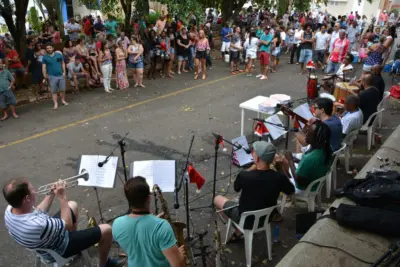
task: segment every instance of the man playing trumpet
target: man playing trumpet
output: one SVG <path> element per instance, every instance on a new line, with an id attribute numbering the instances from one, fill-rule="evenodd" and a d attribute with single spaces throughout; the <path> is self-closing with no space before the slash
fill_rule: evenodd
<path id="1" fill-rule="evenodd" d="M 11 180 L 4 186 L 3 191 L 4 197 L 8 203 L 5 213 L 5 223 L 10 234 L 17 243 L 28 249 L 46 249 L 53 250 L 61 256 L 67 258 L 77 254 L 86 249 L 98 243 L 99 245 L 99 255 L 100 267 L 112 267 L 123 266 L 124 261 L 108 258 L 108 253 L 112 243 L 111 225 L 104 224 L 83 230 L 77 231 L 78 207 L 77 203 L 73 201 L 68 201 L 65 190 L 65 181 L 56 182 L 40 204 L 35 207 L 36 199 L 37 194 L 32 184 L 25 178 Z M 59 200 L 61 209 L 56 215 L 52 217 L 47 214 L 56 196 Z M 41 253 L 42 257 L 49 261 L 53 261 L 52 257 L 46 253 Z"/>

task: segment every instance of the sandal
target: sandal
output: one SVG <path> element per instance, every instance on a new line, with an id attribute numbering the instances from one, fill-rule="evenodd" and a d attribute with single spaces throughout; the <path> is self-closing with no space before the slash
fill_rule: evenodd
<path id="1" fill-rule="evenodd" d="M 227 243 L 236 243 L 242 240 L 243 240 L 244 236 L 243 234 L 238 235 L 235 231 L 229 239 Z"/>
<path id="2" fill-rule="evenodd" d="M 236 72 L 242 73 L 243 71 L 244 70 L 238 69 L 237 68 Z"/>
<path id="3" fill-rule="evenodd" d="M 233 71 L 229 72 L 232 74 L 230 75 L 236 75 L 237 73 Z"/>

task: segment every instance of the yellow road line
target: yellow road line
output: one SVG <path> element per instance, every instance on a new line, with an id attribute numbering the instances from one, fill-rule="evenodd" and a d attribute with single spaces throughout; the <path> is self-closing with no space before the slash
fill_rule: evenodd
<path id="1" fill-rule="evenodd" d="M 6 144 L 0 145 L 0 149 L 18 144 L 35 139 L 66 129 L 85 123 L 91 121 L 98 119 L 129 109 L 142 105 L 159 100 L 171 97 L 197 88 L 215 83 L 234 77 L 235 76 L 227 76 L 222 78 L 214 80 L 204 83 L 187 88 L 156 97 L 152 98 L 120 108 L 103 113 L 75 122 L 58 127 L 24 138 L 11 142 Z"/>

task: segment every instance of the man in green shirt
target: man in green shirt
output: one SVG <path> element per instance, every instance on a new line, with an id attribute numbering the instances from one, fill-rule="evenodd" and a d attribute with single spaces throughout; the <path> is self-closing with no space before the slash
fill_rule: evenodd
<path id="1" fill-rule="evenodd" d="M 319 120 L 317 120 L 312 122 L 312 124 L 305 126 L 305 133 L 306 135 L 305 140 L 311 147 L 304 155 L 300 161 L 296 169 L 292 152 L 288 151 L 285 154 L 293 178 L 296 188 L 304 191 L 310 183 L 326 175 L 330 167 L 332 155 L 331 145 L 330 147 L 331 132 L 328 125 Z M 317 184 L 311 189 L 316 191 Z"/>
<path id="2" fill-rule="evenodd" d="M 16 100 L 15 96 L 11 90 L 13 86 L 15 81 L 11 73 L 6 69 L 4 67 L 2 59 L 0 59 L 0 107 L 3 111 L 3 116 L 1 119 L 1 121 L 8 119 L 8 115 L 7 108 L 9 106 L 12 113 L 12 116 L 16 119 L 20 118 L 19 117 L 15 110 Z"/>

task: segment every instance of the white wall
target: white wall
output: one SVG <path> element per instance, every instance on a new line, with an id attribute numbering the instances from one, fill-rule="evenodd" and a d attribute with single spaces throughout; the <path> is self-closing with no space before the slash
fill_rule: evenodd
<path id="1" fill-rule="evenodd" d="M 345 0 L 335 1 L 329 0 L 328 3 L 327 7 L 326 7 L 329 13 L 336 17 L 339 15 L 344 15 L 348 16 L 352 10 L 353 12 L 358 11 L 358 14 L 362 15 L 366 15 L 368 19 L 369 22 L 372 16 L 377 16 L 379 9 L 380 0 L 373 0 L 371 5 L 368 1 L 364 0 L 361 1 L 360 5 L 358 4 L 358 0 Z"/>

